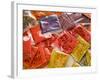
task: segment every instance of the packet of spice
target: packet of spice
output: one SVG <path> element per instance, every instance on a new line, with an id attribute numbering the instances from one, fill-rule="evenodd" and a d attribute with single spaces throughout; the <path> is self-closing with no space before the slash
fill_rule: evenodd
<path id="1" fill-rule="evenodd" d="M 66 65 L 66 63 L 68 59 L 68 54 L 66 54 L 63 52 L 57 50 L 53 50 L 51 54 L 51 56 L 48 66 L 48 68 L 59 68 L 67 66 Z"/>
<path id="2" fill-rule="evenodd" d="M 66 13 L 61 14 L 60 16 L 58 16 L 60 24 L 63 30 L 68 30 L 72 29 L 77 25 L 73 22 L 75 21 Z"/>
<path id="3" fill-rule="evenodd" d="M 91 19 L 84 14 L 86 13 L 82 14 L 84 13 L 71 13 L 69 16 L 73 19 L 75 24 L 84 23 L 90 23 L 91 21 Z"/>
<path id="4" fill-rule="evenodd" d="M 40 25 L 35 25 L 34 27 L 30 28 L 30 32 L 32 36 L 32 37 L 36 44 L 42 41 L 46 40 L 46 37 L 42 34 L 40 29 Z"/>
<path id="5" fill-rule="evenodd" d="M 44 47 L 49 49 L 49 50 L 51 53 L 53 49 L 52 44 L 56 39 L 56 36 L 51 35 L 51 37 L 35 45 L 35 46 L 39 46 L 40 45 Z"/>
<path id="6" fill-rule="evenodd" d="M 75 61 L 80 62 L 82 58 L 86 53 L 86 51 L 90 48 L 90 44 L 84 40 L 81 36 L 78 36 L 77 39 L 79 43 L 77 45 L 73 50 L 71 54 L 75 60 Z"/>
<path id="7" fill-rule="evenodd" d="M 26 69 L 31 67 L 32 58 L 33 59 L 35 55 L 35 53 L 32 48 L 31 40 L 28 36 L 24 36 L 23 39 L 23 64 L 24 62 L 23 67 Z"/>
<path id="8" fill-rule="evenodd" d="M 78 42 L 76 38 L 68 32 L 63 31 L 65 32 L 61 33 L 57 40 L 57 42 L 54 42 L 58 44 L 61 50 L 68 54 L 70 54 L 76 46 Z"/>
<path id="9" fill-rule="evenodd" d="M 91 35 L 89 31 L 84 27 L 81 25 L 79 25 L 73 29 L 73 32 L 77 34 L 78 34 L 88 42 L 91 43 Z"/>
<path id="10" fill-rule="evenodd" d="M 42 32 L 42 33 L 53 32 L 60 30 L 61 30 L 61 28 L 57 15 L 49 15 L 51 16 L 47 16 L 40 19 L 40 21 L 41 27 L 40 25 Z"/>
<path id="11" fill-rule="evenodd" d="M 31 64 L 31 68 L 41 68 L 46 66 L 48 61 L 49 61 L 50 55 L 50 53 L 48 49 L 41 46 L 39 46 L 33 49 L 35 52 L 36 52 Z M 36 48 L 37 48 L 37 49 L 36 50 Z"/>
<path id="12" fill-rule="evenodd" d="M 90 66 L 91 64 L 91 54 L 89 50 L 87 50 L 86 53 L 80 62 L 81 66 Z"/>
<path id="13" fill-rule="evenodd" d="M 31 40 L 29 36 L 24 36 L 23 39 L 23 53 L 31 53 Z"/>

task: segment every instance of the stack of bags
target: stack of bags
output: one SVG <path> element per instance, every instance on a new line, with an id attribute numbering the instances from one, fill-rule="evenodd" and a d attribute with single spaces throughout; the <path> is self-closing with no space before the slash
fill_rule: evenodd
<path id="1" fill-rule="evenodd" d="M 90 27 L 90 23 L 91 19 L 85 15 L 81 13 L 76 13 L 54 12 L 49 12 L 43 11 L 45 12 L 34 11 L 30 11 L 30 13 L 32 16 L 33 17 L 27 16 L 30 19 L 24 18 L 23 21 L 23 26 L 24 30 L 23 35 L 23 68 L 26 69 L 43 68 L 54 68 L 71 67 L 88 66 L 92 65 L 91 64 L 91 40 Z M 26 22 L 28 22 L 27 26 L 26 23 Z M 25 20 L 27 19 L 28 21 Z M 25 14 L 24 12 L 23 14 Z M 37 12 L 39 13 L 36 13 Z M 28 28 L 25 28 L 26 27 Z"/>

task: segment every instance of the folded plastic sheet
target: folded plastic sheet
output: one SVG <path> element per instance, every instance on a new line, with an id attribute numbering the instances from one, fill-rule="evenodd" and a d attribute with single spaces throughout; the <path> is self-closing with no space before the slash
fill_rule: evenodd
<path id="1" fill-rule="evenodd" d="M 85 54 L 88 49 L 90 48 L 90 44 L 84 40 L 81 36 L 78 36 L 77 39 L 79 43 L 78 44 L 73 50 L 71 54 L 75 60 L 75 61 L 80 62 L 82 58 Z"/>

